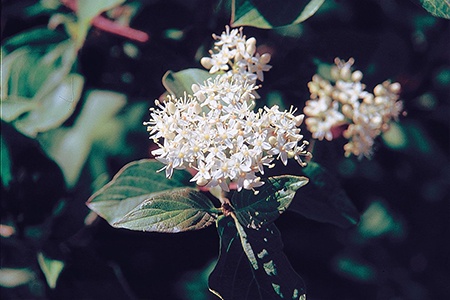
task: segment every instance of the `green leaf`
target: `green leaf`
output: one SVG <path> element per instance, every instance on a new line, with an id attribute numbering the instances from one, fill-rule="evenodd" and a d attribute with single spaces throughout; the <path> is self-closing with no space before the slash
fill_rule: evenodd
<path id="1" fill-rule="evenodd" d="M 38 253 L 38 262 L 41 269 L 46 279 L 48 286 L 53 290 L 56 286 L 57 281 L 59 276 L 65 265 L 63 261 L 48 258 L 48 257 L 44 256 L 42 252 Z"/>
<path id="2" fill-rule="evenodd" d="M 193 188 L 179 188 L 148 195 L 146 200 L 129 212 L 119 220 L 115 221 L 112 225 L 115 227 L 144 231 L 173 233 L 191 230 L 196 230 L 204 228 L 214 223 L 215 219 L 215 208 L 212 203 L 205 195 Z"/>
<path id="3" fill-rule="evenodd" d="M 246 229 L 240 227 L 239 231 L 246 233 L 244 246 L 236 226 L 240 226 L 238 222 L 234 222 L 231 217 L 223 217 L 218 220 L 218 231 L 220 238 L 220 255 L 216 266 L 209 278 L 209 286 L 211 291 L 222 299 L 233 300 L 291 299 L 306 299 L 304 282 L 293 268 L 282 250 L 283 246 L 280 233 L 276 226 L 272 223 L 258 230 Z M 254 254 L 253 263 L 250 263 L 246 253 L 250 249 Z M 243 246 L 247 249 L 245 253 Z"/>
<path id="4" fill-rule="evenodd" d="M 289 207 L 290 210 L 298 213 L 310 219 L 322 222 L 328 222 L 343 228 L 347 228 L 358 223 L 360 215 L 343 188 L 339 184 L 338 180 L 325 169 L 315 162 L 309 162 L 307 167 L 303 169 L 304 174 L 310 179 L 310 184 L 296 193 L 296 198 Z"/>
<path id="5" fill-rule="evenodd" d="M 244 190 L 234 193 L 231 202 L 233 208 L 237 218 L 242 225 L 248 228 L 257 229 L 266 224 L 274 221 L 281 213 L 285 211 L 290 204 L 297 190 L 308 183 L 308 178 L 289 175 L 270 177 L 262 187 L 258 189 L 256 196 L 253 191 L 248 190 Z"/>
<path id="6" fill-rule="evenodd" d="M 13 178 L 11 167 L 11 158 L 8 147 L 7 147 L 5 139 L 1 136 L 0 135 L 1 151 L 1 166 L 0 164 L 1 172 L 1 182 L 4 187 L 8 187 L 10 182 Z"/>
<path id="7" fill-rule="evenodd" d="M 434 16 L 443 18 L 450 19 L 450 1 L 448 0 L 412 0 L 415 2 L 421 4 L 424 9 Z"/>
<path id="8" fill-rule="evenodd" d="M 90 152 L 93 143 L 97 135 L 96 130 L 115 117 L 118 112 L 126 103 L 126 97 L 122 94 L 109 91 L 93 90 L 88 93 L 86 101 L 74 125 L 70 128 L 59 128 L 40 135 L 38 139 L 42 147 L 49 157 L 56 161 L 63 172 L 68 188 L 73 187 L 76 183 L 83 167 Z"/>
<path id="9" fill-rule="evenodd" d="M 244 26 L 250 26 L 267 29 L 288 25 L 297 24 L 304 21 L 313 15 L 320 7 L 324 2 L 324 0 L 286 0 L 281 3 L 280 2 L 265 0 L 232 0 L 232 13 L 231 24 L 233 27 Z"/>
<path id="10" fill-rule="evenodd" d="M 167 71 L 163 77 L 162 82 L 167 91 L 172 95 L 176 97 L 183 97 L 185 93 L 192 94 L 192 84 L 197 83 L 202 83 L 208 79 L 215 76 L 204 70 L 192 68 L 177 72 Z"/>
<path id="11" fill-rule="evenodd" d="M 78 19 L 76 32 L 77 48 L 81 48 L 85 40 L 88 31 L 89 31 L 92 21 L 96 16 L 125 2 L 125 0 L 99 0 L 95 1 L 87 0 L 78 0 L 77 5 L 77 15 Z"/>
<path id="12" fill-rule="evenodd" d="M 93 18 L 105 11 L 113 8 L 125 2 L 125 0 L 98 0 L 94 1 L 88 0 L 78 0 L 78 6 L 77 15 L 79 19 L 84 22 L 91 22 Z"/>
<path id="13" fill-rule="evenodd" d="M 68 75 L 54 90 L 34 103 L 37 103 L 36 107 L 25 116 L 14 123 L 14 126 L 23 133 L 31 137 L 35 137 L 40 132 L 44 132 L 60 126 L 65 120 L 71 116 L 81 96 L 84 82 L 84 79 L 81 75 L 73 73 Z M 4 103 L 14 105 L 14 101 L 7 101 L 10 103 Z"/>
<path id="14" fill-rule="evenodd" d="M 55 45 L 46 45 L 34 48 L 24 46 L 6 56 L 5 76 L 2 80 L 2 119 L 8 122 L 13 122 L 13 126 L 22 133 L 33 138 L 40 132 L 44 132 L 59 126 L 72 114 L 76 105 L 80 98 L 85 78 L 78 74 L 69 74 L 76 59 L 76 50 L 72 41 L 65 41 Z"/>
<path id="15" fill-rule="evenodd" d="M 157 172 L 161 167 L 160 163 L 154 160 L 145 159 L 130 163 L 122 168 L 107 185 L 90 197 L 86 205 L 106 220 L 113 226 L 137 230 L 167 232 L 175 232 L 199 229 L 210 225 L 214 219 L 217 211 L 207 197 L 194 189 L 186 186 L 193 186 L 189 180 L 191 176 L 188 172 L 180 170 L 175 172 L 170 180 L 161 172 Z"/>
<path id="16" fill-rule="evenodd" d="M 45 27 L 42 27 L 23 32 L 16 35 L 6 40 L 2 43 L 2 47 L 8 54 L 19 48 L 26 47 L 34 49 L 42 47 L 48 47 L 48 45 L 56 44 L 61 42 L 67 39 L 67 36 L 58 31 L 51 30 Z"/>

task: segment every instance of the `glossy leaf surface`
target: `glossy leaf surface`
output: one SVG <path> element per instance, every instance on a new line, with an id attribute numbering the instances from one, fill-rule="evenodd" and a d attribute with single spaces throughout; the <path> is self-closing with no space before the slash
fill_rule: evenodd
<path id="1" fill-rule="evenodd" d="M 176 232 L 200 229 L 209 225 L 215 220 L 215 209 L 212 203 L 206 196 L 194 189 L 186 186 L 191 185 L 189 181 L 190 173 L 180 171 L 174 172 L 172 179 L 165 178 L 164 173 L 156 173 L 161 168 L 161 164 L 153 160 L 140 160 L 128 164 L 117 173 L 113 180 L 91 197 L 87 203 L 90 208 L 105 219 L 113 226 L 135 230 L 165 232 Z"/>
<path id="2" fill-rule="evenodd" d="M 235 223 L 231 217 L 223 217 L 218 222 L 218 230 L 221 242 L 219 259 L 216 266 L 209 279 L 209 286 L 211 291 L 222 299 L 232 300 L 237 299 L 256 299 L 306 299 L 304 282 L 292 267 L 282 250 L 283 246 L 280 233 L 276 226 L 272 223 L 257 230 L 240 228 L 246 232 L 245 247 L 254 253 L 253 263 L 250 262 L 245 252 Z"/>
<path id="3" fill-rule="evenodd" d="M 290 204 L 297 190 L 308 183 L 308 178 L 297 176 L 284 175 L 269 178 L 262 187 L 258 188 L 258 192 L 256 196 L 252 190 L 244 190 L 234 193 L 231 202 L 238 220 L 245 227 L 256 229 L 277 219 L 280 214 L 285 211 Z"/>

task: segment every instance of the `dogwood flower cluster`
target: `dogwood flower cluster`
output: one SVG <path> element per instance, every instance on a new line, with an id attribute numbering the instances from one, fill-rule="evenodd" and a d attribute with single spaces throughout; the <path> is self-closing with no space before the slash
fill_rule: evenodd
<path id="1" fill-rule="evenodd" d="M 227 72 L 235 76 L 241 76 L 250 83 L 254 83 L 258 80 L 262 82 L 264 79 L 264 72 L 270 70 L 272 66 L 267 64 L 270 62 L 271 56 L 269 53 L 260 54 L 256 52 L 256 39 L 252 37 L 248 39 L 243 34 L 243 28 L 230 30 L 230 26 L 226 26 L 226 29 L 220 36 L 213 34 L 213 37 L 216 41 L 213 50 L 210 50 L 210 57 L 203 57 L 201 60 L 201 64 L 212 74 L 219 72 Z"/>
<path id="2" fill-rule="evenodd" d="M 400 84 L 387 81 L 377 85 L 371 93 L 365 90 L 365 86 L 361 81 L 363 74 L 359 70 L 351 71 L 355 60 L 351 58 L 346 62 L 337 58 L 330 74 L 334 84 L 316 74 L 308 84 L 311 95 L 311 99 L 307 101 L 303 111 L 306 116 L 305 122 L 308 130 L 312 133 L 313 138 L 321 140 L 325 138 L 330 141 L 336 137 L 334 133 L 342 126 L 347 127 L 342 135 L 350 141 L 344 147 L 346 157 L 352 155 L 360 157 L 364 156 L 371 157 L 373 151 L 374 139 L 383 132 L 389 129 L 389 124 L 392 119 L 397 119 L 403 108 L 402 102 L 399 100 Z"/>
<path id="3" fill-rule="evenodd" d="M 230 191 L 229 184 L 235 182 L 238 190 L 256 188 L 264 184 L 256 173 L 264 174 L 264 167 L 272 167 L 274 158 L 280 159 L 285 166 L 290 158 L 294 158 L 303 166 L 302 157 L 309 154 L 305 150 L 307 143 L 303 138 L 298 127 L 303 122 L 303 115 L 294 116 L 295 109 L 281 112 L 277 106 L 270 108 L 266 107 L 253 112 L 255 85 L 239 77 L 222 74 L 201 84 L 193 84 L 192 89 L 195 93 L 178 99 L 170 95 L 165 102 L 155 101 L 156 107 L 151 109 L 151 118 L 146 124 L 150 137 L 160 147 L 152 152 L 156 159 L 165 164 L 164 168 L 167 178 L 171 177 L 174 169 L 194 168 L 197 172 L 191 180 L 202 186 L 213 187 L 218 186 L 225 191 Z"/>

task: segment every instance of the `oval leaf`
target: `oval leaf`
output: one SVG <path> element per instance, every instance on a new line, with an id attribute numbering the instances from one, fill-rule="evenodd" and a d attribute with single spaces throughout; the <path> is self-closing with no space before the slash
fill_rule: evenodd
<path id="1" fill-rule="evenodd" d="M 188 172 L 184 171 L 175 172 L 170 180 L 165 177 L 163 173 L 156 173 L 161 168 L 161 164 L 154 160 L 145 159 L 130 163 L 122 168 L 116 175 L 110 183 L 90 197 L 87 203 L 88 207 L 105 219 L 113 226 L 137 230 L 165 232 L 175 232 L 198 229 L 208 226 L 214 219 L 215 208 L 207 197 L 194 189 L 185 187 L 193 184 L 188 180 L 191 176 Z"/>
<path id="2" fill-rule="evenodd" d="M 285 211 L 290 204 L 297 190 L 308 183 L 308 178 L 299 176 L 284 175 L 269 178 L 262 187 L 258 189 L 258 194 L 255 195 L 253 191 L 247 190 L 243 190 L 239 192 L 235 192 L 231 200 L 231 204 L 238 220 L 244 227 L 256 229 L 277 219 L 280 214 Z"/>
<path id="3" fill-rule="evenodd" d="M 309 0 L 311 1 L 286 0 L 281 3 L 275 1 L 259 0 L 232 0 L 232 16 L 231 23 L 233 27 L 244 26 L 250 26 L 267 29 L 288 25 L 297 24 L 304 21 L 316 12 L 324 2 L 324 0 Z"/>
<path id="4" fill-rule="evenodd" d="M 204 195 L 198 191 L 192 188 L 179 188 L 169 191 L 153 194 L 121 219 L 112 224 L 114 227 L 154 232 L 162 232 L 173 233 L 191 230 L 197 230 L 208 226 L 214 223 L 216 218 L 214 212 L 215 208 L 210 200 Z"/>
<path id="5" fill-rule="evenodd" d="M 280 233 L 276 226 L 272 223 L 258 230 L 246 230 L 241 227 L 240 231 L 246 232 L 245 245 L 241 244 L 242 240 L 236 226 L 240 224 L 233 221 L 232 217 L 220 218 L 217 225 L 220 238 L 220 252 L 217 264 L 209 278 L 209 286 L 211 291 L 222 299 L 232 300 L 237 299 L 251 300 L 276 299 L 306 299 L 304 282 L 292 267 L 282 250 L 283 246 Z M 254 255 L 254 262 L 250 263 L 245 250 L 251 250 Z"/>
<path id="6" fill-rule="evenodd" d="M 183 97 L 185 93 L 192 94 L 192 84 L 197 83 L 202 83 L 209 78 L 214 76 L 207 71 L 199 69 L 191 68 L 177 72 L 167 71 L 163 77 L 162 82 L 167 91 L 172 95 L 178 98 Z"/>
<path id="7" fill-rule="evenodd" d="M 298 201 L 293 201 L 289 209 L 311 219 L 322 222 L 326 222 L 334 224 L 343 228 L 347 228 L 358 223 L 360 216 L 354 205 L 340 185 L 337 179 L 325 169 L 315 162 L 309 162 L 307 167 L 303 169 L 304 174 L 309 177 L 311 184 L 297 193 Z"/>

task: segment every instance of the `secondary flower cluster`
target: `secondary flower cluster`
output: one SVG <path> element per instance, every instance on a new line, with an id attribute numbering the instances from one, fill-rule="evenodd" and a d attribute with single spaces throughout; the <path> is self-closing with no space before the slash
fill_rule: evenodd
<path id="1" fill-rule="evenodd" d="M 387 81 L 377 85 L 371 93 L 365 90 L 365 85 L 360 82 L 363 76 L 361 71 L 351 71 L 355 60 L 351 58 L 346 62 L 337 58 L 330 74 L 334 84 L 316 74 L 308 84 L 311 95 L 311 99 L 307 101 L 304 110 L 306 117 L 305 122 L 313 137 L 320 140 L 325 139 L 331 141 L 340 126 L 347 126 L 342 135 L 350 141 L 344 147 L 346 157 L 352 155 L 360 157 L 364 156 L 368 157 L 372 155 L 374 140 L 378 135 L 387 130 L 392 119 L 397 119 L 403 107 L 402 103 L 399 99 L 400 84 Z"/>
<path id="2" fill-rule="evenodd" d="M 212 187 L 217 186 L 228 192 L 230 182 L 236 182 L 238 190 L 245 189 L 253 189 L 264 184 L 256 173 L 264 174 L 264 166 L 271 167 L 274 159 L 279 159 L 286 165 L 289 158 L 294 158 L 303 166 L 302 156 L 307 155 L 305 148 L 307 142 L 303 141 L 298 126 L 303 122 L 303 115 L 294 116 L 295 110 L 282 111 L 276 106 L 253 111 L 253 92 L 257 87 L 240 77 L 224 74 L 208 80 L 203 84 L 193 84 L 194 95 L 186 95 L 179 99 L 169 96 L 166 102 L 155 101 L 157 107 L 151 109 L 151 119 L 145 123 L 152 139 L 160 146 L 152 152 L 156 159 L 165 164 L 166 177 L 171 177 L 174 169 L 194 168 L 198 172 L 191 180 L 202 186 Z"/>
<path id="3" fill-rule="evenodd" d="M 226 30 L 219 36 L 213 34 L 213 38 L 216 40 L 215 45 L 213 50 L 210 50 L 211 57 L 203 57 L 201 60 L 201 64 L 212 74 L 222 71 L 231 74 L 234 76 L 241 76 L 250 83 L 256 83 L 257 80 L 264 81 L 264 76 L 263 72 L 270 70 L 272 66 L 268 65 L 271 58 L 269 53 L 262 54 L 256 53 L 256 39 L 252 37 L 248 39 L 243 35 L 242 28 L 238 29 L 234 29 L 230 31 L 230 27 L 226 25 Z"/>

